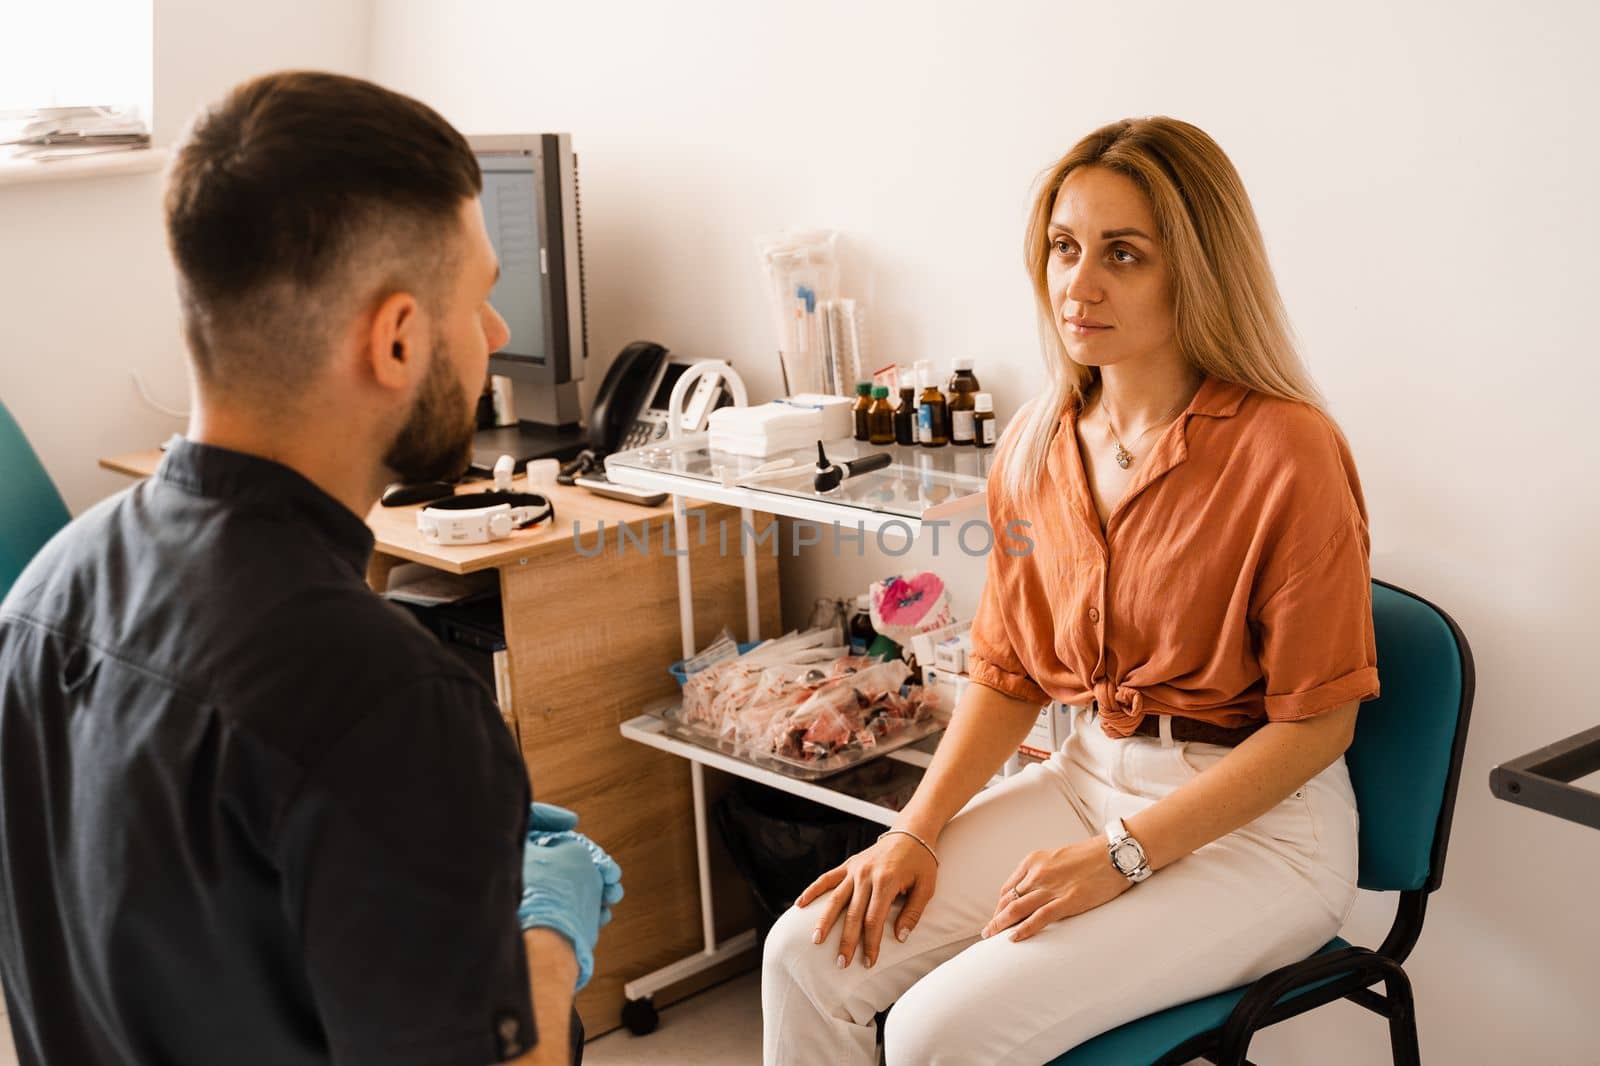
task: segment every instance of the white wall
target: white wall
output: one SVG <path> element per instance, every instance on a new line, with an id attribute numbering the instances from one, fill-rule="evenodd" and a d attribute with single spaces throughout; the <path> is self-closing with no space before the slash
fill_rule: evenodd
<path id="1" fill-rule="evenodd" d="M 973 354 L 1005 417 L 1042 381 L 1019 251 L 1026 194 L 1033 176 L 1089 128 L 1126 115 L 1169 113 L 1202 125 L 1229 151 L 1250 189 L 1308 359 L 1354 444 L 1370 502 L 1375 574 L 1433 597 L 1460 621 L 1476 650 L 1480 686 L 1446 877 L 1411 963 L 1427 1062 L 1591 1063 L 1600 1047 L 1600 919 L 1590 901 L 1600 874 L 1600 836 L 1491 798 L 1489 766 L 1594 723 L 1591 605 L 1600 599 L 1592 406 L 1600 389 L 1590 317 L 1600 225 L 1593 186 L 1600 87 L 1588 55 L 1600 18 L 1582 3 L 1288 4 L 848 3 L 472 4 L 377 0 L 371 56 L 374 77 L 426 99 L 467 131 L 572 130 L 581 155 L 592 340 L 603 357 L 643 335 L 690 354 L 732 358 L 761 397 L 779 387 L 757 253 L 759 238 L 792 224 L 829 224 L 847 236 L 854 293 L 870 300 L 874 363 Z M 1254 1059 L 1308 1065 L 1387 1061 L 1384 1024 L 1358 1008 L 1342 1004 L 1262 1036 Z M 1345 933 L 1375 944 L 1390 916 L 1380 899 L 1365 899 Z M 822 559 L 785 572 L 797 602 L 828 585 Z M 895 566 L 879 559 L 854 566 L 847 587 Z M 970 610 L 974 576 L 949 573 Z"/>
<path id="2" fill-rule="evenodd" d="M 142 401 L 131 376 L 137 372 L 154 400 L 169 408 L 186 409 L 188 391 L 175 291 L 160 215 L 161 175 L 147 174 L 48 184 L 0 186 L 0 398 L 16 417 L 74 512 L 127 485 L 127 479 L 96 469 L 98 457 L 148 448 L 183 428 L 185 420 L 160 413 Z M 281 0 L 273 5 L 175 0 L 155 0 L 154 127 L 157 144 L 169 143 L 194 111 L 249 75 L 299 65 L 362 74 L 366 64 L 371 0 Z"/>

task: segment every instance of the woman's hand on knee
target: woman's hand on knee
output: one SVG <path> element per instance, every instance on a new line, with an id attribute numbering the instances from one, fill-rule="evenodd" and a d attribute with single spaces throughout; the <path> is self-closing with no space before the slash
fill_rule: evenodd
<path id="1" fill-rule="evenodd" d="M 984 939 L 1015 926 L 1011 939 L 1016 942 L 1033 936 L 1052 923 L 1091 910 L 1119 896 L 1131 887 L 1131 883 L 1112 866 L 1102 837 L 1092 837 L 1061 848 L 1029 853 L 1003 885 L 994 915 L 979 934 Z"/>
<path id="2" fill-rule="evenodd" d="M 889 908 L 902 894 L 908 898 L 895 923 L 895 938 L 904 942 L 916 925 L 934 893 L 938 865 L 929 852 L 919 844 L 905 838 L 889 836 L 821 876 L 800 895 L 795 905 L 803 908 L 826 894 L 826 904 L 814 929 L 813 942 L 821 944 L 842 914 L 837 966 L 844 969 L 853 960 L 857 946 L 861 946 L 866 967 L 876 964 Z"/>

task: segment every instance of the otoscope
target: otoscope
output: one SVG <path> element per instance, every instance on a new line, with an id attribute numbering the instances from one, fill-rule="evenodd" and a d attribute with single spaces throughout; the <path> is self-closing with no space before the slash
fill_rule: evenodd
<path id="1" fill-rule="evenodd" d="M 820 439 L 817 443 L 818 457 L 814 479 L 814 489 L 818 492 L 828 492 L 837 488 L 843 479 L 885 468 L 892 463 L 892 454 L 884 452 L 875 453 L 838 464 L 832 463 L 825 454 L 823 443 Z"/>

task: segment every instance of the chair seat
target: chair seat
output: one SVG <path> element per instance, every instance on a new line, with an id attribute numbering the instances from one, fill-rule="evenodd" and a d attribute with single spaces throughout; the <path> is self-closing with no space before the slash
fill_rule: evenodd
<path id="1" fill-rule="evenodd" d="M 1051 1061 L 1047 1066 L 1147 1066 L 1194 1036 L 1220 1028 L 1251 986 L 1237 988 L 1183 1004 L 1140 1018 L 1099 1035 Z M 1351 947 L 1348 941 L 1335 937 L 1311 957 Z M 1338 978 L 1331 977 L 1298 989 L 1284 999 L 1290 999 Z"/>

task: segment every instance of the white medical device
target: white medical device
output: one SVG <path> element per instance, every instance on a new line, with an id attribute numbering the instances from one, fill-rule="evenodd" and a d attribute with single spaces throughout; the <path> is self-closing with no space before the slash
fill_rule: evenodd
<path id="1" fill-rule="evenodd" d="M 444 545 L 480 544 L 507 538 L 514 530 L 531 528 L 554 521 L 554 506 L 543 494 L 500 491 L 456 495 L 421 508 L 417 517 L 418 530 L 424 538 L 432 543 Z"/>

